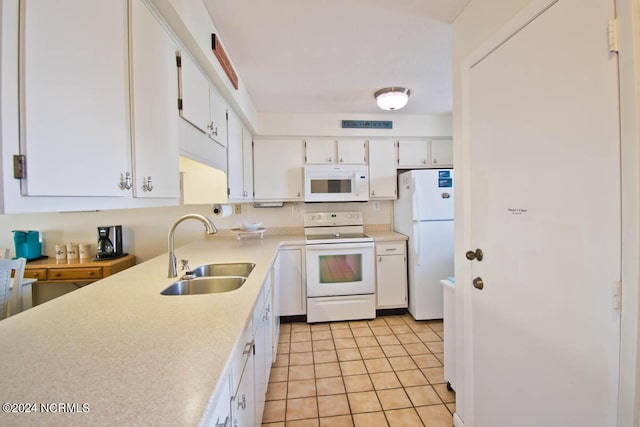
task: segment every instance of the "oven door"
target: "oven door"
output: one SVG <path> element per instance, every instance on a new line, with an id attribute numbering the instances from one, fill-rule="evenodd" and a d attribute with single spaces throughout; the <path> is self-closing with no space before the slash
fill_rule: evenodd
<path id="1" fill-rule="evenodd" d="M 375 290 L 374 242 L 364 243 L 336 243 L 306 245 L 307 297 L 337 296 L 352 295 L 373 294 Z"/>

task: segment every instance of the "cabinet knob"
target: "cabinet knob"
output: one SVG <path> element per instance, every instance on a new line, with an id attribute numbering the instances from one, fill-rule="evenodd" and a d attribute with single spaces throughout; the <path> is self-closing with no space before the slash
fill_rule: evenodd
<path id="1" fill-rule="evenodd" d="M 297 197 L 301 197 L 301 193 L 299 191 L 297 194 Z"/>
<path id="2" fill-rule="evenodd" d="M 433 161 L 434 164 L 437 164 L 438 162 L 436 158 L 434 158 Z"/>
<path id="3" fill-rule="evenodd" d="M 339 162 L 342 163 L 343 162 L 343 158 L 341 157 L 340 156 Z"/>
<path id="4" fill-rule="evenodd" d="M 132 180 L 131 175 L 128 171 L 123 175 L 121 174 L 119 185 L 118 185 L 121 190 L 127 190 L 131 189 L 132 185 Z"/>
<path id="5" fill-rule="evenodd" d="M 426 158 L 425 160 L 422 160 L 423 165 L 424 164 L 428 163 L 427 162 Z"/>
<path id="6" fill-rule="evenodd" d="M 331 163 L 332 161 L 332 157 L 328 157 L 327 160 L 328 163 Z"/>
<path id="7" fill-rule="evenodd" d="M 371 195 L 374 196 L 375 196 L 375 190 L 373 190 Z"/>
<path id="8" fill-rule="evenodd" d="M 473 285 L 476 289 L 481 290 L 483 289 L 484 285 L 483 281 L 481 277 L 477 277 L 473 279 Z"/>
<path id="9" fill-rule="evenodd" d="M 472 250 L 466 252 L 465 257 L 469 260 L 473 260 L 477 259 L 477 261 L 482 261 L 483 259 L 483 251 L 478 248 L 474 251 L 470 251 Z"/>
<path id="10" fill-rule="evenodd" d="M 142 189 L 144 192 L 151 192 L 153 189 L 154 188 L 152 184 L 152 178 L 151 176 L 147 176 L 149 177 L 143 178 L 143 182 Z"/>

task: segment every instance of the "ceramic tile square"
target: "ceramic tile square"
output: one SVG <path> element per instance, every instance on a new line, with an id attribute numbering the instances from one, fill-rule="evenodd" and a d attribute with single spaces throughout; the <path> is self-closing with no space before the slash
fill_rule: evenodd
<path id="1" fill-rule="evenodd" d="M 388 316 L 384 318 L 384 319 L 388 325 L 406 325 L 406 323 L 403 318 L 402 316 Z"/>
<path id="2" fill-rule="evenodd" d="M 288 367 L 276 367 L 271 369 L 270 377 L 269 378 L 270 382 L 278 382 L 287 381 L 288 379 Z"/>
<path id="3" fill-rule="evenodd" d="M 413 333 L 409 326 L 403 323 L 404 324 L 390 325 L 390 329 L 396 334 L 406 334 Z"/>
<path id="4" fill-rule="evenodd" d="M 338 356 L 338 360 L 341 361 L 359 360 L 362 359 L 360 352 L 357 348 L 353 349 L 351 348 L 347 348 L 349 349 L 340 349 L 336 350 Z"/>
<path id="5" fill-rule="evenodd" d="M 393 372 L 385 372 L 381 373 L 376 373 L 370 374 L 370 378 L 376 390 L 388 389 L 397 388 L 401 388 L 402 386 L 400 382 L 396 376 Z"/>
<path id="6" fill-rule="evenodd" d="M 260 425 L 263 427 L 285 427 L 285 423 L 283 422 L 278 422 L 276 423 L 264 423 Z"/>
<path id="7" fill-rule="evenodd" d="M 444 354 L 442 353 L 434 353 L 434 356 L 442 363 L 440 364 L 444 364 Z"/>
<path id="8" fill-rule="evenodd" d="M 310 330 L 305 332 L 292 332 L 290 341 L 293 342 L 310 341 L 311 339 L 311 334 Z"/>
<path id="9" fill-rule="evenodd" d="M 305 352 L 301 353 L 291 353 L 289 357 L 289 366 L 298 365 L 305 365 L 314 363 L 313 354 L 312 352 Z"/>
<path id="10" fill-rule="evenodd" d="M 306 397 L 311 397 L 316 395 L 316 387 L 314 379 L 310 379 L 306 380 L 288 381 L 287 399 L 299 398 Z"/>
<path id="11" fill-rule="evenodd" d="M 269 383 L 266 395 L 266 401 L 277 400 L 282 400 L 286 399 L 287 387 L 288 382 L 273 382 Z"/>
<path id="12" fill-rule="evenodd" d="M 311 331 L 317 331 L 326 330 L 330 330 L 330 326 L 329 323 L 316 323 L 311 325 Z"/>
<path id="13" fill-rule="evenodd" d="M 363 347 L 378 346 L 379 344 L 375 337 L 373 336 L 365 336 L 363 337 L 356 337 L 355 340 L 358 347 Z"/>
<path id="14" fill-rule="evenodd" d="M 435 384 L 432 386 L 440 397 L 444 403 L 451 403 L 455 402 L 455 392 L 451 391 L 448 390 L 446 384 L 444 383 L 442 384 Z"/>
<path id="15" fill-rule="evenodd" d="M 317 331 L 312 331 L 311 336 L 312 334 L 312 339 L 313 341 L 324 340 L 332 340 L 333 338 L 332 334 L 330 330 L 319 330 Z"/>
<path id="16" fill-rule="evenodd" d="M 384 412 L 387 419 L 390 427 L 420 426 L 422 424 L 420 418 L 418 414 L 414 408 L 404 408 L 406 409 L 401 409 L 386 411 Z"/>
<path id="17" fill-rule="evenodd" d="M 318 396 L 318 411 L 320 417 L 325 417 L 350 414 L 349 406 L 346 394 L 335 394 L 337 395 Z"/>
<path id="18" fill-rule="evenodd" d="M 351 329 L 366 328 L 369 326 L 369 321 L 363 320 L 359 321 L 352 321 L 348 322 Z"/>
<path id="19" fill-rule="evenodd" d="M 308 352 L 312 351 L 312 345 L 311 341 L 306 341 L 304 342 L 292 342 L 291 341 L 289 353 L 304 352 Z"/>
<path id="20" fill-rule="evenodd" d="M 337 329 L 332 331 L 333 338 L 351 338 L 353 337 L 352 333 L 350 329 Z"/>
<path id="21" fill-rule="evenodd" d="M 320 427 L 352 427 L 354 426 L 351 415 L 341 415 L 343 416 L 327 417 L 320 418 Z"/>
<path id="22" fill-rule="evenodd" d="M 407 408 L 412 407 L 411 402 L 404 389 L 400 388 L 395 388 L 397 389 L 379 390 L 376 391 L 382 407 L 385 411 L 393 409 Z"/>
<path id="23" fill-rule="evenodd" d="M 429 354 L 430 352 L 426 346 L 426 345 L 420 342 L 419 343 L 405 344 L 404 343 L 404 348 L 405 348 L 409 355 Z"/>
<path id="24" fill-rule="evenodd" d="M 348 322 L 333 322 L 329 324 L 332 331 L 342 329 L 349 329 L 349 325 Z"/>
<path id="25" fill-rule="evenodd" d="M 414 386 L 425 385 L 429 384 L 427 380 L 420 370 L 417 369 L 413 370 L 399 371 L 395 373 L 404 387 L 409 387 Z"/>
<path id="26" fill-rule="evenodd" d="M 432 405 L 430 406 L 425 406 L 416 408 L 417 411 L 425 426 L 428 427 L 452 427 L 453 423 L 453 418 L 451 414 L 444 405 Z"/>
<path id="27" fill-rule="evenodd" d="M 375 391 L 368 391 L 366 392 L 352 393 L 348 393 L 347 395 L 352 414 L 367 412 L 381 411 L 382 408 L 379 402 Z"/>
<path id="28" fill-rule="evenodd" d="M 337 355 L 335 350 L 324 350 L 320 351 L 315 351 L 313 352 L 314 356 L 314 362 L 317 363 L 322 363 L 337 362 Z"/>
<path id="29" fill-rule="evenodd" d="M 380 345 L 396 345 L 400 344 L 400 342 L 396 337 L 395 335 L 376 335 L 376 337 Z M 292 345 L 293 347 L 293 342 Z"/>
<path id="30" fill-rule="evenodd" d="M 277 400 L 275 401 L 269 401 L 265 403 L 263 415 L 263 422 L 265 423 L 283 421 L 285 420 L 286 400 Z"/>
<path id="31" fill-rule="evenodd" d="M 289 381 L 311 379 L 315 378 L 314 365 L 302 365 L 298 366 L 289 366 Z"/>
<path id="32" fill-rule="evenodd" d="M 365 374 L 363 375 L 359 375 L 347 376 L 343 378 L 345 386 L 347 392 L 350 393 L 369 391 L 373 390 L 374 388 L 369 376 Z"/>
<path id="33" fill-rule="evenodd" d="M 385 356 L 383 352 L 381 347 L 377 346 L 379 347 L 363 347 L 359 349 L 363 359 L 383 358 Z"/>
<path id="34" fill-rule="evenodd" d="M 446 383 L 444 376 L 444 367 L 436 367 L 434 368 L 426 368 L 422 370 L 427 379 L 431 384 Z"/>
<path id="35" fill-rule="evenodd" d="M 388 372 L 393 370 L 391 366 L 386 358 L 382 358 L 378 359 L 369 359 L 365 360 L 365 364 L 368 372 L 371 373 Z"/>
<path id="36" fill-rule="evenodd" d="M 387 427 L 388 425 L 386 418 L 383 412 L 374 412 L 370 413 L 353 414 L 354 423 L 355 427 Z"/>
<path id="37" fill-rule="evenodd" d="M 278 345 L 277 355 L 278 354 L 288 354 L 290 351 L 290 344 L 288 343 L 282 343 Z"/>
<path id="38" fill-rule="evenodd" d="M 442 403 L 438 395 L 433 388 L 429 385 L 424 385 L 420 386 L 404 388 L 414 406 L 421 406 L 438 404 Z"/>
<path id="39" fill-rule="evenodd" d="M 281 335 L 286 334 L 291 332 L 291 323 L 281 323 L 280 328 L 280 333 Z"/>
<path id="40" fill-rule="evenodd" d="M 331 363 L 317 363 L 314 365 L 315 369 L 315 374 L 316 378 L 339 377 L 341 377 L 341 372 L 339 364 L 336 362 Z"/>
<path id="41" fill-rule="evenodd" d="M 441 367 L 442 363 L 433 355 L 429 354 L 419 355 L 411 356 L 419 368 Z"/>
<path id="42" fill-rule="evenodd" d="M 327 395 L 346 393 L 346 391 L 342 377 L 331 377 L 327 378 L 316 378 L 316 391 L 318 396 Z"/>
<path id="43" fill-rule="evenodd" d="M 307 332 L 311 330 L 309 324 L 305 323 L 298 322 L 296 323 L 292 323 L 291 330 L 292 333 L 299 332 Z"/>
<path id="44" fill-rule="evenodd" d="M 452 415 L 456 412 L 456 404 L 454 403 L 447 403 L 446 406 L 449 411 Z"/>
<path id="45" fill-rule="evenodd" d="M 373 333 L 369 327 L 363 327 L 365 328 L 360 328 L 352 329 L 352 333 L 354 337 L 360 337 L 373 336 Z"/>
<path id="46" fill-rule="evenodd" d="M 444 349 L 444 343 L 442 342 L 431 342 L 426 344 L 426 345 L 432 353 L 443 353 Z"/>
<path id="47" fill-rule="evenodd" d="M 401 343 L 404 344 L 420 343 L 421 341 L 420 339 L 416 334 L 412 333 L 409 333 L 405 334 L 397 334 L 396 336 Z"/>
<path id="48" fill-rule="evenodd" d="M 287 367 L 289 364 L 289 356 L 288 352 L 283 354 L 276 354 L 276 358 L 273 364 L 272 363 L 272 367 Z"/>
<path id="49" fill-rule="evenodd" d="M 410 323 L 408 324 L 411 329 L 416 333 L 427 332 L 433 332 L 433 331 L 428 325 L 424 323 L 420 323 L 416 322 L 417 323 Z"/>
<path id="50" fill-rule="evenodd" d="M 436 320 L 434 321 L 429 321 L 428 323 L 432 330 L 437 332 L 442 331 L 443 331 L 443 321 L 441 320 Z"/>
<path id="51" fill-rule="evenodd" d="M 387 357 L 404 356 L 408 354 L 404 347 L 401 345 L 386 345 L 381 347 L 384 353 Z"/>
<path id="52" fill-rule="evenodd" d="M 354 338 L 334 338 L 334 342 L 335 346 L 336 349 L 353 348 L 357 348 L 357 345 Z"/>
<path id="53" fill-rule="evenodd" d="M 392 335 L 393 333 L 389 327 L 387 326 L 371 326 L 370 328 L 373 333 L 375 336 L 388 335 Z"/>
<path id="54" fill-rule="evenodd" d="M 368 324 L 370 327 L 375 326 L 387 326 L 387 324 L 383 317 L 378 317 L 374 319 L 368 321 Z"/>
<path id="55" fill-rule="evenodd" d="M 289 343 L 291 340 L 291 335 L 290 333 L 288 334 L 280 334 L 278 342 L 281 343 Z"/>
<path id="56" fill-rule="evenodd" d="M 445 337 L 444 335 L 444 331 L 437 331 L 436 333 L 443 341 Z"/>
<path id="57" fill-rule="evenodd" d="M 318 414 L 317 401 L 315 397 L 306 397 L 308 398 L 292 399 L 287 399 L 286 416 L 286 421 L 313 418 L 317 418 Z"/>
<path id="58" fill-rule="evenodd" d="M 413 360 L 410 356 L 401 356 L 397 357 L 387 358 L 392 367 L 394 371 L 410 370 L 418 368 L 417 367 Z"/>
<path id="59" fill-rule="evenodd" d="M 368 373 L 362 360 L 357 360 L 355 361 L 350 361 L 340 362 L 340 366 L 342 371 L 343 376 L 363 374 Z"/>
<path id="60" fill-rule="evenodd" d="M 332 350 L 336 348 L 332 339 L 328 339 L 330 340 L 322 340 L 312 341 L 312 346 L 314 351 L 323 350 Z"/>
<path id="61" fill-rule="evenodd" d="M 417 332 L 416 334 L 420 339 L 421 341 L 426 343 L 431 342 L 436 342 L 441 340 L 441 338 L 434 332 Z"/>
<path id="62" fill-rule="evenodd" d="M 319 425 L 319 421 L 316 417 L 312 419 L 308 419 L 289 421 L 286 422 L 286 427 L 318 427 Z"/>

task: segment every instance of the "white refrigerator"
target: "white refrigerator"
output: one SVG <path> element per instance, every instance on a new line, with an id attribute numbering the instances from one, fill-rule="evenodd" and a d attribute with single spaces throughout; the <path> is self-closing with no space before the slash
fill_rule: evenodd
<path id="1" fill-rule="evenodd" d="M 398 198 L 394 203 L 394 230 L 408 236 L 408 263 L 409 311 L 416 320 L 443 319 L 443 291 L 440 281 L 454 275 L 454 220 L 453 169 L 426 169 L 406 171 L 398 175 Z"/>

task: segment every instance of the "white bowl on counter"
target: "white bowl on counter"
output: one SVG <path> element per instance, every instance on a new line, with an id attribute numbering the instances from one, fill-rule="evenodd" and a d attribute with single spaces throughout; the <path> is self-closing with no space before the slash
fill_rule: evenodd
<path id="1" fill-rule="evenodd" d="M 253 231 L 257 230 L 262 227 L 262 222 L 244 222 L 242 225 L 242 230 L 247 231 Z"/>

